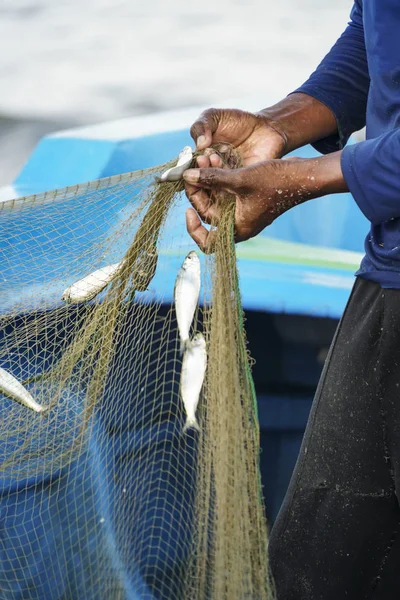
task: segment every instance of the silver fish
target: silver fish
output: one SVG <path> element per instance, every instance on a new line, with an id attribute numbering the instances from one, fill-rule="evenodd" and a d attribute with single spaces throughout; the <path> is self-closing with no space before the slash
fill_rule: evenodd
<path id="1" fill-rule="evenodd" d="M 207 363 L 207 359 L 205 339 L 202 334 L 196 334 L 193 339 L 187 346 L 183 359 L 180 386 L 182 399 L 184 404 L 187 416 L 183 431 L 184 432 L 191 428 L 200 431 L 196 416 L 196 411 L 200 394 L 203 384 Z"/>
<path id="2" fill-rule="evenodd" d="M 124 261 L 106 266 L 91 273 L 87 276 L 75 282 L 63 292 L 62 299 L 67 303 L 81 303 L 86 302 L 94 298 L 98 294 L 113 280 Z"/>
<path id="3" fill-rule="evenodd" d="M 170 168 L 165 171 L 158 177 L 156 177 L 156 181 L 160 183 L 166 181 L 179 181 L 182 177 L 184 171 L 190 167 L 193 157 L 192 149 L 188 145 L 180 152 L 177 163 L 174 167 Z"/>
<path id="4" fill-rule="evenodd" d="M 189 341 L 189 334 L 198 301 L 200 289 L 200 261 L 198 256 L 195 251 L 191 251 L 186 257 L 178 274 L 176 279 L 174 291 L 175 307 L 177 320 L 181 343 L 181 354 L 184 350 Z"/>
<path id="5" fill-rule="evenodd" d="M 0 367 L 0 393 L 7 397 L 36 412 L 42 412 L 46 409 L 35 401 L 31 395 L 21 383 L 12 375 L 4 369 Z"/>

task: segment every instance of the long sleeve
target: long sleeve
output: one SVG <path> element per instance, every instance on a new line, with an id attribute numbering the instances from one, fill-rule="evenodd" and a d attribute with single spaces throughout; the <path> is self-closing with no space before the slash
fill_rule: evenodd
<path id="1" fill-rule="evenodd" d="M 382 223 L 390 219 L 400 217 L 400 129 L 397 128 L 376 138 L 350 145 L 343 150 L 341 162 L 342 170 L 346 182 L 359 207 L 367 218 L 375 225 Z"/>
<path id="2" fill-rule="evenodd" d="M 295 91 L 307 94 L 322 102 L 331 109 L 336 118 L 338 126 L 338 135 L 331 136 L 317 142 L 313 145 L 318 151 L 325 153 L 336 151 L 344 147 L 350 135 L 365 126 L 367 100 L 370 82 L 367 61 L 364 34 L 362 8 L 361 0 L 356 0 L 352 9 L 348 26 L 342 35 L 308 80 L 299 88 Z"/>

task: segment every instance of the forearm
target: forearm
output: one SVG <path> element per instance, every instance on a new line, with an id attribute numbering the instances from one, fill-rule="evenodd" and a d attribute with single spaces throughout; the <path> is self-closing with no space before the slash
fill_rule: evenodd
<path id="1" fill-rule="evenodd" d="M 265 194 L 265 201 L 269 205 L 271 212 L 279 214 L 305 201 L 331 194 L 348 192 L 348 188 L 342 173 L 341 160 L 342 150 L 325 156 L 307 159 L 290 159 L 279 161 L 274 161 L 273 165 L 274 171 L 273 176 L 269 173 L 269 181 L 279 182 L 279 188 L 271 193 L 275 199 L 271 204 L 270 197 L 271 192 Z M 266 165 L 266 169 L 271 168 Z"/>
<path id="2" fill-rule="evenodd" d="M 344 178 L 341 166 L 341 161 L 342 151 L 338 151 L 324 156 L 296 161 L 288 161 L 293 163 L 293 176 L 289 171 L 288 176 L 293 178 L 295 182 L 295 187 L 299 188 L 299 195 L 304 197 L 304 199 L 311 199 L 331 194 L 348 192 L 348 187 Z"/>
<path id="3" fill-rule="evenodd" d="M 275 105 L 259 112 L 260 115 L 267 118 L 269 123 L 276 131 L 282 135 L 285 140 L 285 148 L 284 155 L 300 147 L 337 133 L 337 124 L 334 113 L 323 103 L 306 94 L 300 93 L 294 93 Z"/>

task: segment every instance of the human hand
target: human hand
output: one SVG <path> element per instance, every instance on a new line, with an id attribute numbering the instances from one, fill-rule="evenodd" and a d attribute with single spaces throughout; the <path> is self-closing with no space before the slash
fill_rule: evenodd
<path id="1" fill-rule="evenodd" d="M 212 108 L 203 112 L 198 119 L 192 126 L 190 132 L 200 151 L 218 143 L 228 143 L 238 150 L 243 166 L 248 166 L 269 159 L 280 158 L 285 152 L 286 141 L 285 135 L 272 125 L 269 118 L 258 113 L 252 113 L 236 109 L 216 109 Z"/>
<path id="2" fill-rule="evenodd" d="M 278 217 L 291 208 L 309 199 L 327 194 L 347 191 L 340 165 L 341 151 L 322 157 L 307 159 L 266 160 L 247 167 L 233 170 L 224 168 L 221 158 L 210 149 L 205 155 L 198 158 L 199 169 L 188 169 L 184 175 L 186 193 L 195 210 L 189 208 L 186 213 L 187 229 L 192 238 L 205 253 L 212 252 L 216 230 L 209 231 L 200 221 L 217 227 L 222 207 L 216 204 L 212 193 L 224 190 L 235 195 L 236 199 L 235 218 L 235 241 L 240 242 L 255 236 Z"/>

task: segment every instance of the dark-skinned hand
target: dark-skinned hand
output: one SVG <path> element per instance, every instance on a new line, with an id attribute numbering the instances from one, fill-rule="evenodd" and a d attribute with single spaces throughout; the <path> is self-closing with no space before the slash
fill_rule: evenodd
<path id="1" fill-rule="evenodd" d="M 309 159 L 264 160 L 243 168 L 233 170 L 224 168 L 219 156 L 208 149 L 203 156 L 198 157 L 198 169 L 189 169 L 184 174 L 186 193 L 193 207 L 187 210 L 186 219 L 188 232 L 201 249 L 207 253 L 212 251 L 215 234 L 214 230 L 209 231 L 202 223 L 217 225 L 220 215 L 213 197 L 213 193 L 223 190 L 233 193 L 236 198 L 235 227 L 235 241 L 240 242 L 255 236 L 278 217 L 292 207 L 306 200 L 327 194 L 347 191 L 340 165 L 341 151 L 327 156 Z"/>
<path id="2" fill-rule="evenodd" d="M 272 125 L 270 119 L 258 113 L 252 113 L 236 109 L 218 109 L 210 108 L 202 113 L 198 119 L 192 126 L 190 132 L 192 137 L 196 143 L 197 149 L 201 151 L 217 143 L 227 143 L 235 147 L 239 152 L 243 166 L 248 166 L 264 160 L 281 157 L 285 152 L 286 140 L 284 134 Z"/>

